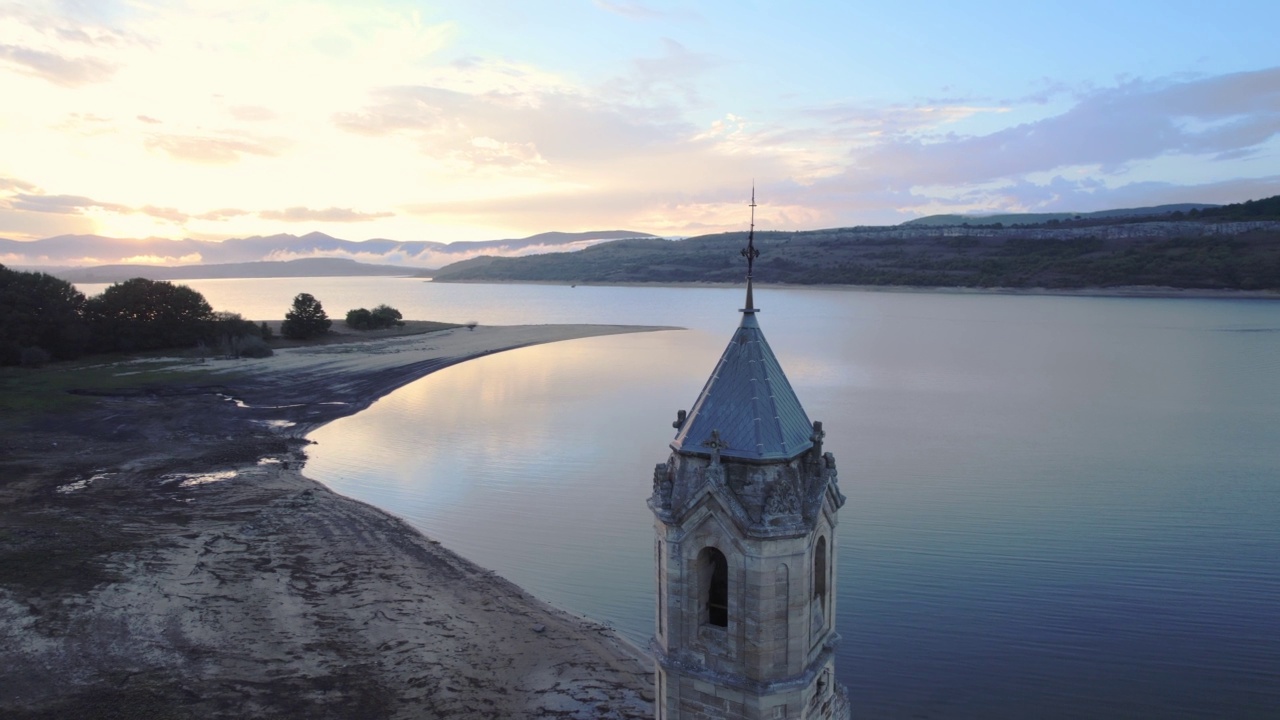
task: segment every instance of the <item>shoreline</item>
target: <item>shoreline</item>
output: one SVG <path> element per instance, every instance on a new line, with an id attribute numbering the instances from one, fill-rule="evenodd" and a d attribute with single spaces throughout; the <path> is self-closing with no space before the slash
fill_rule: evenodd
<path id="1" fill-rule="evenodd" d="M 505 579 L 460 557 L 381 509 L 335 493 L 304 474 L 306 432 L 359 411 L 396 388 L 450 365 L 497 352 L 558 340 L 670 328 L 548 325 L 475 328 L 287 349 L 262 360 L 192 360 L 190 379 L 136 390 L 95 393 L 73 414 L 34 421 L 0 455 L 0 556 L 0 643 L 6 668 L 0 675 L 0 712 L 11 718 L 92 717 L 121 711 L 147 717 L 311 717 L 536 716 L 639 718 L 651 716 L 651 668 L 642 651 L 603 625 L 541 601 Z M 152 360 L 119 362 L 123 373 Z"/>

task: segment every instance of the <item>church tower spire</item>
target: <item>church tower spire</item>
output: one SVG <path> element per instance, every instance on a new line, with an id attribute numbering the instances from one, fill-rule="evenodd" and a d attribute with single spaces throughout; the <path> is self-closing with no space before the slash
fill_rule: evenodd
<path id="1" fill-rule="evenodd" d="M 759 256 L 760 252 L 754 245 L 754 213 L 757 206 L 755 200 L 755 189 L 753 184 L 751 198 L 751 215 L 748 238 L 748 245 L 740 252 L 747 259 L 746 292 L 746 299 L 745 308 L 741 311 L 745 314 L 751 314 L 756 312 L 753 299 L 753 267 L 755 258 Z"/>
<path id="2" fill-rule="evenodd" d="M 690 412 L 679 412 L 669 460 L 656 466 L 649 506 L 655 517 L 657 580 L 656 632 L 651 645 L 657 662 L 655 715 L 658 720 L 795 718 L 832 720 L 848 718 L 848 701 L 834 678 L 836 558 L 837 512 L 846 500 L 838 488 L 834 455 L 824 451 L 822 423 L 811 423 L 759 327 L 753 293 L 755 195 L 752 189 L 752 225 L 743 255 L 747 260 L 747 295 L 742 320 Z"/>

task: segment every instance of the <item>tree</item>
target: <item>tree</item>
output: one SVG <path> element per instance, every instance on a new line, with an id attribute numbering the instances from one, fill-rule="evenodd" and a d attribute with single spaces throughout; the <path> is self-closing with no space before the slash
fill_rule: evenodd
<path id="1" fill-rule="evenodd" d="M 328 333 L 331 323 L 320 302 L 313 296 L 307 293 L 300 293 L 293 300 L 292 308 L 286 315 L 281 327 L 281 332 L 284 337 L 292 339 L 306 339 Z"/>
<path id="2" fill-rule="evenodd" d="M 130 351 L 193 346 L 208 335 L 214 316 L 211 307 L 201 294 L 186 286 L 140 278 L 135 278 L 111 286 L 85 303 L 96 349 Z"/>
<path id="3" fill-rule="evenodd" d="M 44 273 L 17 271 L 0 266 L 0 365 L 33 364 L 42 356 L 63 359 L 78 357 L 89 347 L 89 330 L 84 318 L 85 297 L 68 282 Z"/>

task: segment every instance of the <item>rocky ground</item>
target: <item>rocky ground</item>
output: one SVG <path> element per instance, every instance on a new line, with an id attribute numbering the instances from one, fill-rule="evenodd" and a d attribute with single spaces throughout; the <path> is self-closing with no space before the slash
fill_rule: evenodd
<path id="1" fill-rule="evenodd" d="M 260 361 L 192 361 L 192 375 L 125 390 L 101 390 L 73 409 L 41 414 L 5 430 L 0 445 L 0 715 L 7 718 L 342 718 L 519 717 L 636 718 L 651 717 L 651 667 L 641 654 L 601 625 L 550 607 L 509 582 L 459 557 L 386 513 L 331 492 L 302 474 L 308 429 L 363 408 L 391 390 L 439 368 L 490 352 L 542 342 L 645 329 L 601 326 L 525 326 L 452 330 L 416 336 L 288 349 Z M 145 361 L 119 363 L 120 374 L 145 370 Z"/>

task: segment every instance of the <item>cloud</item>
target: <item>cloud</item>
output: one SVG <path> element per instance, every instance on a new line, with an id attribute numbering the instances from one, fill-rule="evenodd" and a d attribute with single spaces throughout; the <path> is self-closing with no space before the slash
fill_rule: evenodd
<path id="1" fill-rule="evenodd" d="M 228 107 L 228 111 L 232 117 L 238 120 L 250 122 L 256 122 L 273 120 L 277 117 L 276 113 L 270 109 L 262 106 L 250 105 Z"/>
<path id="2" fill-rule="evenodd" d="M 1259 145 L 1280 133 L 1280 67 L 1266 70 L 1177 83 L 1136 81 L 1093 93 L 1060 115 L 978 136 L 895 137 L 856 155 L 850 170 L 881 185 L 902 190 L 913 186 L 978 184 L 1071 166 L 1098 165 L 1104 172 L 1121 170 L 1127 163 L 1173 154 L 1206 154 L 1235 152 Z"/>
<path id="3" fill-rule="evenodd" d="M 699 76 L 723 64 L 721 60 L 709 54 L 693 52 L 677 41 L 665 37 L 662 41 L 662 53 L 656 57 L 638 58 L 632 62 L 632 71 L 630 75 L 615 79 L 608 84 L 609 92 L 617 96 L 628 98 L 630 102 L 650 102 L 656 99 L 665 100 L 670 95 L 687 105 L 697 105 L 701 103 L 697 80 Z"/>
<path id="4" fill-rule="evenodd" d="M 217 164 L 227 164 L 237 162 L 245 155 L 250 155 L 271 157 L 278 155 L 279 151 L 275 145 L 283 145 L 278 141 L 274 143 L 251 138 L 225 137 L 167 134 L 153 134 L 143 142 L 148 149 L 162 151 L 174 158 L 198 163 Z"/>
<path id="5" fill-rule="evenodd" d="M 116 70 L 115 66 L 90 58 L 68 58 L 58 54 L 9 44 L 0 44 L 0 59 L 17 66 L 27 73 L 64 87 L 76 87 L 108 80 Z"/>
<path id="6" fill-rule="evenodd" d="M 82 215 L 92 211 L 103 211 L 124 215 L 143 215 L 176 224 L 181 224 L 190 220 L 190 215 L 173 208 L 150 205 L 136 207 L 115 203 L 99 201 L 84 196 L 72 195 L 52 195 L 40 193 L 28 184 L 23 183 L 27 192 L 15 192 L 6 197 L 0 197 L 0 207 L 6 207 L 11 210 L 51 214 Z"/>
<path id="7" fill-rule="evenodd" d="M 144 123 L 151 124 L 160 124 L 163 122 L 156 118 L 145 115 L 137 115 L 136 119 Z"/>
<path id="8" fill-rule="evenodd" d="M 36 189 L 34 185 L 14 178 L 0 177 L 0 191 L 9 190 L 15 190 L 32 191 Z"/>
<path id="9" fill-rule="evenodd" d="M 609 227 L 637 229 L 660 235 L 689 235 L 712 230 L 741 227 L 745 221 L 750 188 L 748 179 L 742 186 L 726 189 L 715 186 L 694 194 L 677 189 L 636 193 L 625 188 L 549 193 L 520 197 L 505 197 L 453 202 L 418 203 L 403 207 L 406 212 L 425 218 L 445 217 L 466 222 L 484 222 L 487 218 L 500 217 L 516 226 L 531 227 L 552 227 L 567 231 L 599 229 Z M 775 193 L 768 205 L 760 208 L 756 218 L 774 227 L 814 226 L 824 212 L 802 204 L 784 201 Z"/>
<path id="10" fill-rule="evenodd" d="M 75 134 L 86 138 L 109 135 L 118 132 L 118 128 L 112 118 L 86 112 L 72 112 L 65 115 L 58 123 L 52 126 L 57 130 L 69 134 Z"/>
<path id="11" fill-rule="evenodd" d="M 220 221 L 252 214 L 252 211 L 232 208 L 223 208 L 206 212 L 195 216 L 196 219 L 212 221 Z"/>
<path id="12" fill-rule="evenodd" d="M 1004 105 L 980 105 L 971 100 L 959 98 L 939 98 L 911 104 L 895 104 L 883 107 L 849 104 L 838 104 L 817 108 L 811 111 L 811 116 L 825 122 L 847 141 L 869 141 L 879 137 L 890 137 L 925 131 L 935 131 L 943 126 L 985 113 L 1000 114 L 1009 112 L 1011 108 Z"/>
<path id="13" fill-rule="evenodd" d="M 143 216 L 177 226 L 184 226 L 192 220 L 219 222 L 246 216 L 255 216 L 264 220 L 291 222 L 351 223 L 371 221 L 395 216 L 394 212 L 360 212 L 351 209 L 334 207 L 317 209 L 298 206 L 280 210 L 253 211 L 235 208 L 224 208 L 193 214 L 171 207 L 152 205 L 135 206 L 98 200 L 84 196 L 65 194 L 46 194 L 31 184 L 14 179 L 0 177 L 0 211 L 6 211 L 3 216 L 9 225 L 15 216 L 32 213 L 47 215 L 81 216 L 111 213 L 120 216 Z"/>
<path id="14" fill-rule="evenodd" d="M 503 142 L 487 137 L 476 137 L 471 139 L 469 148 L 458 151 L 457 156 L 464 158 L 473 165 L 495 165 L 513 167 L 528 165 L 539 165 L 547 163 L 538 151 L 534 142 L 520 143 Z"/>
<path id="15" fill-rule="evenodd" d="M 151 205 L 147 205 L 140 208 L 134 209 L 133 212 L 177 224 L 182 224 L 191 219 L 190 215 L 174 208 L 162 207 Z"/>
<path id="16" fill-rule="evenodd" d="M 43 193 L 33 184 L 14 178 L 0 177 L 0 235 L 13 239 L 27 240 L 64 234 L 88 233 L 94 231 L 94 221 L 76 208 L 97 207 L 91 199 L 72 196 L 55 196 L 53 200 L 42 201 Z"/>
<path id="17" fill-rule="evenodd" d="M 132 256 L 119 259 L 119 264 L 135 264 L 165 266 L 195 264 L 199 263 L 203 260 L 201 253 L 192 253 L 182 256 L 163 256 L 152 254 Z"/>
<path id="18" fill-rule="evenodd" d="M 462 243 L 440 247 L 400 247 L 383 250 L 369 251 L 346 248 L 317 248 L 300 251 L 296 250 L 277 250 L 269 253 L 262 259 L 272 261 L 286 261 L 315 258 L 342 258 L 370 264 L 385 264 L 436 268 L 456 262 L 482 256 L 495 256 L 513 257 L 558 252 L 568 252 L 578 250 L 608 241 L 604 239 L 584 239 L 564 243 L 515 246 L 486 244 L 476 248 L 470 243 Z"/>
<path id="19" fill-rule="evenodd" d="M 304 207 L 293 207 L 283 210 L 269 210 L 258 212 L 257 216 L 263 219 L 290 222 L 363 222 L 386 217 L 391 217 L 395 214 L 388 212 L 368 213 L 362 213 L 349 209 L 332 207 L 324 209 L 312 209 Z"/>
<path id="20" fill-rule="evenodd" d="M 623 155 L 636 155 L 682 142 L 694 134 L 694 128 L 682 122 L 668 122 L 658 112 L 607 103 L 581 94 L 556 91 L 522 93 L 490 93 L 472 95 L 436 87 L 418 86 L 381 89 L 374 94 L 374 102 L 359 113 L 339 113 L 333 122 L 345 131 L 372 136 L 406 134 L 419 138 L 424 154 L 456 160 L 465 165 L 483 166 L 488 160 L 504 166 L 509 165 L 512 153 L 490 152 L 496 148 L 509 147 L 517 157 L 540 158 L 551 164 L 602 164 Z"/>
<path id="21" fill-rule="evenodd" d="M 935 106 L 923 103 L 880 108 L 833 106 L 814 109 L 808 117 L 817 122 L 811 134 L 796 130 L 796 123 L 751 132 L 727 125 L 718 131 L 735 143 L 787 152 L 802 148 L 844 148 L 843 158 L 815 153 L 812 173 L 792 172 L 787 181 L 772 183 L 773 200 L 822 209 L 827 222 L 894 222 L 918 213 L 990 211 L 1081 210 L 1194 200 L 1167 200 L 1175 195 L 1194 199 L 1198 190 L 1211 191 L 1224 173 L 1247 171 L 1247 167 L 1227 160 L 1267 156 L 1280 134 L 1280 67 L 1264 70 L 1192 79 L 1130 80 L 1110 87 L 1077 92 L 1068 106 L 1053 115 L 984 133 L 966 134 L 956 131 L 972 113 L 1019 111 L 1019 106 L 987 106 L 957 97 Z M 1178 162 L 1185 177 L 1185 164 L 1193 163 L 1201 180 L 1167 185 L 1147 182 Z"/>
<path id="22" fill-rule="evenodd" d="M 131 212 L 129 208 L 118 204 L 99 202 L 83 196 L 67 195 L 50 195 L 23 193 L 15 193 L 7 204 L 13 209 L 47 213 L 70 214 L 82 214 L 85 210 L 94 209 L 99 209 L 117 212 Z"/>
<path id="23" fill-rule="evenodd" d="M 1111 188 L 1094 178 L 1071 179 L 1058 176 L 1043 184 L 1021 181 L 996 189 L 972 191 L 965 200 L 973 204 L 1048 212 L 1076 212 L 1182 203 L 1230 204 L 1249 199 L 1258 199 L 1280 194 L 1280 174 L 1269 177 L 1241 179 L 1191 185 L 1154 181 L 1133 182 Z"/>
<path id="24" fill-rule="evenodd" d="M 676 41 L 664 40 L 658 56 L 635 59 L 625 75 L 608 79 L 595 88 L 576 86 L 528 68 L 470 57 L 453 62 L 451 75 L 435 83 L 383 87 L 370 92 L 364 108 L 332 114 L 333 126 L 347 132 L 373 138 L 398 135 L 416 138 L 423 154 L 447 165 L 449 171 L 472 171 L 490 168 L 571 178 L 574 171 L 589 167 L 603 173 L 613 159 L 668 153 L 688 155 L 698 129 L 686 120 L 682 106 L 697 103 L 697 77 L 722 63 L 712 56 L 690 51 Z M 589 183 L 591 178 L 578 177 L 572 182 Z"/>

